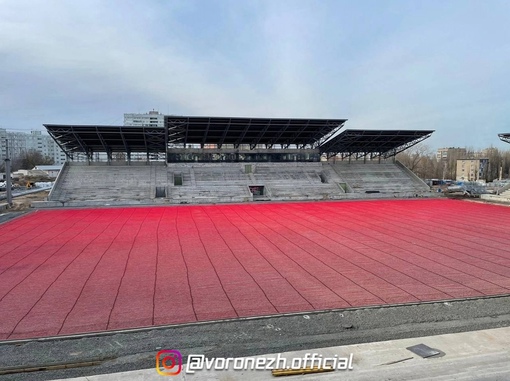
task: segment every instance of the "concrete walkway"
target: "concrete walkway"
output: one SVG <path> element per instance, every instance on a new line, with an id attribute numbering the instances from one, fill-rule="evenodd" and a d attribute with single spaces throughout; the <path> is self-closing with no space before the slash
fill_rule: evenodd
<path id="1" fill-rule="evenodd" d="M 294 358 L 304 358 L 305 354 L 321 356 L 342 358 L 352 356 L 352 370 L 338 370 L 328 373 L 291 376 L 290 380 L 390 380 L 394 381 L 403 380 L 510 380 L 510 327 L 495 329 L 389 341 L 281 353 L 280 357 L 290 361 Z M 198 370 L 193 374 L 186 374 L 186 365 L 184 365 L 180 374 L 175 376 L 172 380 L 269 380 L 275 379 L 269 370 L 258 370 L 246 371 L 229 369 L 224 371 L 214 370 Z M 153 368 L 150 369 L 69 379 L 66 381 L 110 381 L 125 380 L 140 381 L 165 379 Z M 442 352 L 438 355 L 424 359 L 405 348 L 418 344 L 423 344 Z M 276 358 L 277 354 L 263 355 L 254 358 Z"/>

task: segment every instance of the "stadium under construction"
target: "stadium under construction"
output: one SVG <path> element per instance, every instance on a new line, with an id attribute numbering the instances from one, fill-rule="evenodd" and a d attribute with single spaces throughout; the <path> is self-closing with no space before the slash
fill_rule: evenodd
<path id="1" fill-rule="evenodd" d="M 343 130 L 346 119 L 304 119 L 165 116 L 165 127 L 70 125 L 45 124 L 46 129 L 70 159 L 64 167 L 46 203 L 39 203 L 41 207 L 92 205 L 109 201 L 111 205 L 166 203 L 208 203 L 243 202 L 261 200 L 326 200 L 373 197 L 407 197 L 430 196 L 429 187 L 395 159 L 395 155 L 431 136 L 432 130 Z"/>
<path id="2" fill-rule="evenodd" d="M 75 365 L 80 376 L 153 367 L 154 353 L 165 346 L 210 357 L 255 356 L 291 350 L 330 347 L 355 343 L 506 326 L 510 323 L 510 240 L 507 233 L 510 217 L 507 206 L 442 198 L 395 158 L 396 154 L 429 137 L 433 131 L 343 130 L 345 119 L 208 118 L 167 116 L 163 127 L 44 125 L 69 158 L 46 201 L 32 204 L 40 207 L 0 225 L 0 373 L 16 381 L 29 371 L 37 380 L 67 377 Z"/>

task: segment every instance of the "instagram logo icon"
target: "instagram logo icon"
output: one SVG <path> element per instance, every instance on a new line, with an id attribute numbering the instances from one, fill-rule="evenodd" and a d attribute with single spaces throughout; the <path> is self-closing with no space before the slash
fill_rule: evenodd
<path id="1" fill-rule="evenodd" d="M 182 357 L 181 353 L 177 350 L 160 350 L 156 355 L 156 369 L 159 374 L 165 376 L 173 376 L 177 375 L 181 372 L 182 368 Z"/>

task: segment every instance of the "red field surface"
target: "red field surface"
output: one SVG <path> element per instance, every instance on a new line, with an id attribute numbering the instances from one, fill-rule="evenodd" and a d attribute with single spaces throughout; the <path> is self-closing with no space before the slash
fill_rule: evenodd
<path id="1" fill-rule="evenodd" d="M 510 209 L 502 206 L 451 200 L 410 200 L 406 201 L 385 201 L 260 204 L 59 210 L 38 211 L 0 226 L 0 339 L 12 339 L 120 329 L 177 323 L 359 306 L 392 304 L 505 294 L 510 292 Z"/>

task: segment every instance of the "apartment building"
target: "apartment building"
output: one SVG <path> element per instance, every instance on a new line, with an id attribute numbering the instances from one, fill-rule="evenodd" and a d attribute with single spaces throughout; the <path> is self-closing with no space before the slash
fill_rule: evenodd
<path id="1" fill-rule="evenodd" d="M 33 150 L 40 152 L 44 156 L 52 158 L 55 165 L 62 164 L 66 161 L 66 155 L 49 135 L 40 131 L 30 131 L 29 133 L 8 131 L 5 129 L 0 129 L 0 153 L 1 159 L 4 159 L 6 154 L 6 140 L 8 141 L 9 147 L 9 154 L 10 158 L 16 157 L 28 151 Z"/>
<path id="2" fill-rule="evenodd" d="M 135 113 L 124 113 L 124 126 L 137 126 L 160 127 L 164 127 L 164 115 L 155 110 L 152 110 L 147 113 L 143 114 Z"/>
<path id="3" fill-rule="evenodd" d="M 465 159 L 457 160 L 456 179 L 458 181 L 472 181 L 485 180 L 487 173 L 488 168 L 489 160 L 485 158 L 481 159 L 473 159 Z"/>

